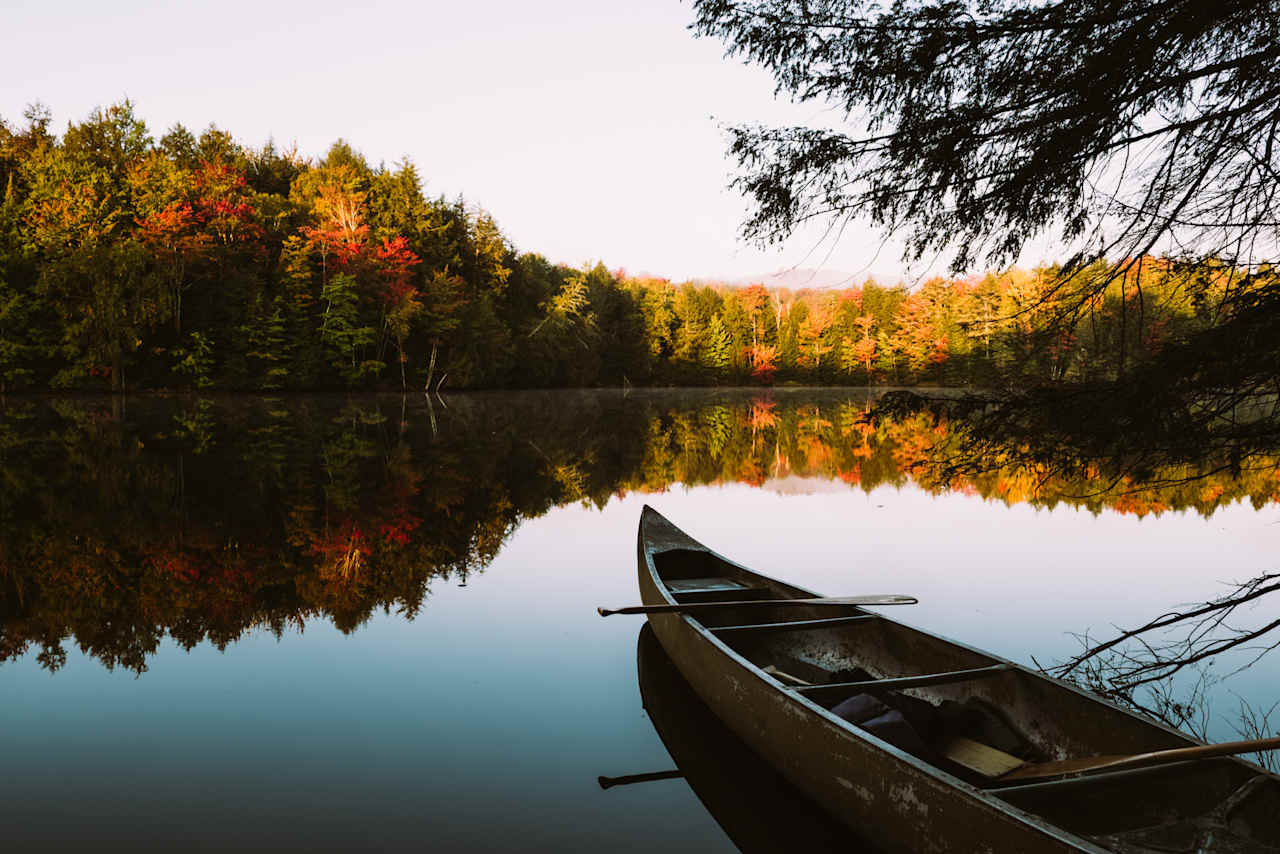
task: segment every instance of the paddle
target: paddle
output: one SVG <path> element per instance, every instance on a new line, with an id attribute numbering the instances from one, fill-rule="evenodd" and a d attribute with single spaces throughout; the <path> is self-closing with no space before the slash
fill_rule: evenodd
<path id="1" fill-rule="evenodd" d="M 720 608 L 759 606 L 842 606 L 895 605 L 917 604 L 918 600 L 913 596 L 890 594 L 832 598 L 718 601 L 712 602 L 685 603 L 639 606 L 632 606 L 614 610 L 596 608 L 601 616 L 623 614 L 682 613 Z"/>
<path id="2" fill-rule="evenodd" d="M 1015 780 L 1024 781 L 1102 770 L 1121 770 L 1178 761 L 1203 759 L 1249 752 L 1259 752 L 1280 749 L 1280 736 L 1262 739 L 1241 741 L 1199 746 L 1167 749 L 1139 754 L 1123 755 L 1108 755 L 1069 759 L 1033 764 L 1024 764 L 995 778 L 1002 782 Z"/>
<path id="3" fill-rule="evenodd" d="M 673 770 L 612 777 L 602 775 L 597 778 L 600 789 L 606 789 L 617 786 L 653 781 L 682 778 L 684 775 L 682 771 L 673 768 Z"/>

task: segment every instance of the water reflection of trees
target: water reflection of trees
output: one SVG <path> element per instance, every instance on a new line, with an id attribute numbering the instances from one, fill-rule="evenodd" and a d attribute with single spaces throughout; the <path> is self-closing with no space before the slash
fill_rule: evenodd
<path id="1" fill-rule="evenodd" d="M 919 471 L 921 479 L 932 484 L 1015 484 L 1035 498 L 1052 504 L 1057 497 L 1090 507 L 1144 514 L 1192 508 L 1206 516 L 1226 503 L 1247 500 L 1255 507 L 1280 500 L 1280 398 L 1274 391 L 1274 374 L 1233 356 L 1213 364 L 1178 350 L 1160 368 L 1142 368 L 1102 389 L 1042 388 L 1005 394 L 940 397 L 895 392 L 879 401 L 871 421 L 892 426 L 924 417 L 948 436 L 932 445 Z M 1280 590 L 1280 574 L 1270 571 L 1234 584 L 1217 599 L 1164 612 L 1136 627 L 1115 629 L 1104 640 L 1081 634 L 1081 653 L 1048 669 L 1051 673 L 1164 722 L 1208 739 L 1214 686 L 1280 647 L 1280 620 L 1256 617 L 1261 599 Z M 1279 704 L 1257 709 L 1241 697 L 1236 729 L 1244 738 L 1266 735 Z M 1258 761 L 1275 763 L 1267 754 Z"/>
<path id="2" fill-rule="evenodd" d="M 188 649 L 206 640 L 221 649 L 256 627 L 276 633 L 322 618 L 349 632 L 381 609 L 416 616 L 435 581 L 481 568 L 490 561 L 519 521 L 571 498 L 530 442 L 531 433 L 555 454 L 590 451 L 590 439 L 571 432 L 557 408 L 473 404 L 447 431 L 401 426 L 400 401 L 369 399 L 341 404 L 320 400 L 261 400 L 249 402 L 131 402 L 124 417 L 113 417 L 110 405 L 79 401 L 9 405 L 0 426 L 0 661 L 35 651 L 44 666 L 55 669 L 65 663 L 68 638 L 108 666 L 142 671 L 166 634 Z M 630 447 L 626 424 L 616 424 L 608 433 Z M 614 483 L 607 466 L 597 466 L 591 477 Z M 592 495 L 610 494 L 597 482 L 581 484 Z M 592 421 L 589 411 L 579 407 L 577 417 Z"/>
<path id="3" fill-rule="evenodd" d="M 1187 383 L 1169 383 L 1151 373 L 1136 374 L 1101 391 L 1094 388 L 1042 388 L 1005 394 L 934 396 L 895 391 L 878 402 L 872 419 L 898 423 L 923 416 L 949 426 L 950 441 L 933 446 L 925 475 L 934 482 L 974 479 L 1014 470 L 1033 475 L 1038 491 L 1088 503 L 1096 495 L 1104 506 L 1136 509 L 1147 501 L 1151 510 L 1193 508 L 1211 511 L 1216 504 L 1196 499 L 1197 494 L 1218 498 L 1221 487 L 1228 501 L 1248 497 L 1257 505 L 1274 499 L 1280 444 L 1280 395 L 1231 388 L 1210 392 Z"/>
<path id="4" fill-rule="evenodd" d="M 600 506 L 619 493 L 662 490 L 674 484 L 761 483 L 790 475 L 843 481 L 862 490 L 911 482 L 934 492 L 957 490 L 995 501 L 1052 506 L 1059 503 L 1142 514 L 1187 508 L 1206 514 L 1231 501 L 1269 502 L 1280 497 L 1277 459 L 1269 457 L 1238 473 L 1207 469 L 1192 479 L 1190 462 L 1175 471 L 1153 470 L 1150 484 L 1120 479 L 1100 489 L 1109 472 L 1098 461 L 1057 470 L 1010 452 L 982 470 L 958 472 L 946 460 L 968 437 L 963 426 L 922 410 L 868 422 L 866 394 L 845 391 L 778 392 L 771 396 L 734 392 L 540 393 L 456 396 L 432 403 L 422 398 L 142 400 L 119 404 L 85 399 L 11 402 L 0 411 L 0 661 L 34 652 L 45 667 L 61 667 L 70 641 L 108 666 L 141 672 L 167 634 L 187 649 L 206 641 L 223 648 L 254 628 L 281 634 L 320 618 L 350 632 L 380 610 L 416 616 L 434 583 L 484 569 L 519 522 L 575 500 Z"/>

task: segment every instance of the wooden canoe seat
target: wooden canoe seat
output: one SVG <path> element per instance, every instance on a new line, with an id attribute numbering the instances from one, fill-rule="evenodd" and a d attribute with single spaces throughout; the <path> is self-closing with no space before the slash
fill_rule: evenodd
<path id="1" fill-rule="evenodd" d="M 672 579 L 665 582 L 668 590 L 674 594 L 696 594 L 726 592 L 742 592 L 748 590 L 755 589 L 732 579 L 720 577 L 705 577 L 701 578 Z"/>
<path id="2" fill-rule="evenodd" d="M 942 744 L 939 753 L 947 759 L 986 778 L 996 778 L 1005 773 L 1027 764 L 1025 760 L 990 746 L 966 737 L 954 737 Z"/>
<path id="3" fill-rule="evenodd" d="M 771 592 L 767 587 L 746 585 L 733 579 L 720 577 L 703 577 L 697 578 L 673 579 L 666 581 L 666 586 L 674 598 L 682 604 L 728 600 L 745 600 L 767 598 Z"/>

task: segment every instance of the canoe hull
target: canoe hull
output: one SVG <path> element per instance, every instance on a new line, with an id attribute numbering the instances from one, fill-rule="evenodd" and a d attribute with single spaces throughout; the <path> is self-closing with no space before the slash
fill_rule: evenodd
<path id="1" fill-rule="evenodd" d="M 680 614 L 654 614 L 648 619 L 659 642 L 693 689 L 729 729 L 796 786 L 880 850 L 940 854 L 966 852 L 1104 852 L 1102 848 L 1052 826 L 942 772 L 927 772 L 900 750 L 869 735 L 856 733 L 822 708 L 784 692 L 696 622 Z M 706 549 L 674 528 L 645 536 L 643 520 L 638 547 L 638 582 L 643 603 L 653 605 L 671 602 L 650 557 L 665 547 Z M 649 522 L 666 521 L 651 511 L 645 517 Z"/>
<path id="2" fill-rule="evenodd" d="M 848 854 L 868 854 L 875 849 L 853 836 L 846 827 L 791 784 L 732 733 L 690 688 L 647 625 L 643 627 L 637 639 L 637 672 L 640 694 L 647 716 L 692 791 L 743 854 L 776 854 L 781 851 L 825 852 L 838 851 Z"/>

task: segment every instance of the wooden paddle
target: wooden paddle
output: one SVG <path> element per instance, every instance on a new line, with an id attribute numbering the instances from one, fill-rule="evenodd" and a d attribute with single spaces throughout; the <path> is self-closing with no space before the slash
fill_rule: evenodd
<path id="1" fill-rule="evenodd" d="M 1030 780 L 1079 773 L 1106 770 L 1121 770 L 1158 764 L 1280 749 L 1280 737 L 1267 738 L 1181 748 L 1174 748 L 1132 755 L 1114 755 L 1087 757 L 1024 765 L 1003 774 L 998 778 L 1001 782 L 1013 780 Z"/>
<path id="2" fill-rule="evenodd" d="M 683 778 L 683 772 L 677 769 L 666 771 L 637 774 L 614 777 L 604 776 L 598 776 L 598 783 L 601 789 L 606 789 L 616 786 L 627 785 L 644 782 Z"/>
<path id="3" fill-rule="evenodd" d="M 919 603 L 917 598 L 911 596 L 890 594 L 835 598 L 716 601 L 712 602 L 684 603 L 641 606 L 632 606 L 614 610 L 596 608 L 601 616 L 623 614 L 683 613 L 721 608 L 759 606 L 852 606 L 879 605 L 902 605 Z"/>
<path id="4" fill-rule="evenodd" d="M 1280 737 L 1269 738 L 1162 750 L 1130 755 L 1107 755 L 1067 759 L 1031 764 L 985 745 L 962 738 L 954 739 L 943 747 L 943 755 L 949 759 L 1002 783 L 1008 781 L 1031 781 L 1099 771 L 1115 771 L 1181 761 L 1204 759 L 1236 754 L 1280 749 Z"/>

